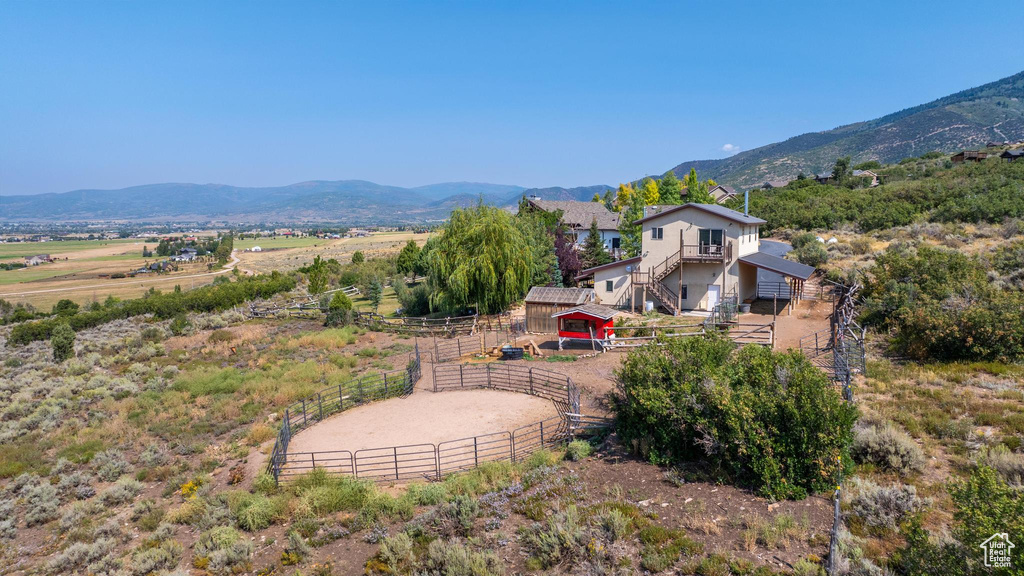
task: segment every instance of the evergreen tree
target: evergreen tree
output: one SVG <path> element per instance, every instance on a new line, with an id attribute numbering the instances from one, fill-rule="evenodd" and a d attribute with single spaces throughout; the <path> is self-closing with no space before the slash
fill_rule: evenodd
<path id="1" fill-rule="evenodd" d="M 370 281 L 367 291 L 367 296 L 374 309 L 374 312 L 377 312 L 383 295 L 383 288 L 381 282 L 375 278 Z"/>
<path id="2" fill-rule="evenodd" d="M 328 272 L 326 262 L 322 260 L 318 254 L 314 259 L 313 263 L 308 267 L 307 272 L 308 290 L 311 295 L 317 296 L 323 293 L 326 289 L 328 282 Z"/>
<path id="3" fill-rule="evenodd" d="M 684 179 L 682 183 L 687 190 L 686 199 L 686 203 L 709 204 L 716 204 L 709 192 L 710 188 L 708 181 L 701 182 L 698 177 L 695 169 L 692 167 L 690 172 Z"/>
<path id="4" fill-rule="evenodd" d="M 848 178 L 852 176 L 852 172 L 850 168 L 851 160 L 851 156 L 837 158 L 832 171 L 832 177 L 836 185 L 842 185 Z"/>
<path id="5" fill-rule="evenodd" d="M 626 206 L 621 219 L 619 228 L 621 239 L 621 247 L 626 257 L 634 257 L 640 255 L 642 248 L 642 225 L 634 224 L 634 222 L 644 217 L 644 205 L 642 197 L 638 194 L 634 194 L 631 199 L 630 203 Z"/>
<path id="6" fill-rule="evenodd" d="M 61 322 L 53 328 L 51 335 L 51 344 L 53 351 L 54 362 L 61 363 L 74 356 L 74 352 L 75 332 L 67 322 Z"/>
<path id="7" fill-rule="evenodd" d="M 365 262 L 365 257 L 362 251 L 357 250 L 352 254 L 351 261 L 354 264 L 359 264 Z"/>
<path id="8" fill-rule="evenodd" d="M 611 189 L 605 192 L 603 199 L 603 202 L 606 208 L 611 211 L 615 211 L 615 194 Z"/>
<path id="9" fill-rule="evenodd" d="M 675 176 L 674 172 L 670 170 L 658 183 L 658 190 L 660 198 L 659 202 L 663 204 L 683 204 L 682 194 L 682 182 Z"/>
<path id="10" fill-rule="evenodd" d="M 414 240 L 410 239 L 402 249 L 397 258 L 396 265 L 397 271 L 403 274 L 406 274 L 414 271 L 419 255 L 420 249 Z"/>
<path id="11" fill-rule="evenodd" d="M 588 234 L 584 242 L 581 258 L 581 264 L 583 269 L 587 269 L 607 263 L 611 261 L 611 256 L 605 251 L 595 217 L 592 221 Z"/>

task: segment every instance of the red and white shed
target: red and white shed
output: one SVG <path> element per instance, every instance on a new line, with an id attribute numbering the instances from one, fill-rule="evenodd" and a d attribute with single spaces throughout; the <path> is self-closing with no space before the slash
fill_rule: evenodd
<path id="1" fill-rule="evenodd" d="M 551 316 L 558 322 L 558 331 L 559 349 L 562 349 L 563 342 L 574 340 L 596 341 L 600 342 L 614 337 L 614 325 L 613 318 L 620 312 L 615 309 L 597 304 L 585 304 L 558 312 Z"/>

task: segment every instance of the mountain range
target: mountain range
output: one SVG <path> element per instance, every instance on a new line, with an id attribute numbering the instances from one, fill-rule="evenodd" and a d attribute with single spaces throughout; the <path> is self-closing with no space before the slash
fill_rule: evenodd
<path id="1" fill-rule="evenodd" d="M 721 159 L 692 161 L 682 163 L 671 169 L 680 177 L 695 168 L 700 176 L 742 189 L 758 186 L 769 180 L 790 180 L 802 172 L 807 175 L 830 171 L 837 157 L 851 156 L 854 164 L 871 160 L 888 163 L 932 151 L 953 152 L 961 149 L 983 147 L 989 142 L 1017 142 L 1024 139 L 1024 71 L 1009 77 L 872 120 L 841 126 L 828 131 L 807 133 Z"/>
<path id="2" fill-rule="evenodd" d="M 420 223 L 445 220 L 453 208 L 471 205 L 479 201 L 505 207 L 514 206 L 523 195 L 553 200 L 590 200 L 595 193 L 603 195 L 611 186 L 527 188 L 513 185 L 466 182 L 451 182 L 408 188 L 383 185 L 361 180 L 336 181 L 311 181 L 276 187 L 241 187 L 217 184 L 153 184 L 114 190 L 79 190 L 62 193 L 0 197 L 0 221 L 73 221 L 77 220 L 279 222 L 327 222 L 349 225 Z M 689 161 L 670 169 L 681 177 L 695 167 L 699 175 L 740 189 L 758 186 L 767 180 L 794 179 L 799 173 L 812 174 L 830 170 L 836 158 L 851 155 L 854 164 L 869 160 L 889 163 L 935 150 L 949 152 L 964 148 L 983 146 L 987 143 L 1024 140 L 1024 71 L 1009 77 L 872 120 L 851 124 L 821 132 L 808 133 L 721 159 Z"/>

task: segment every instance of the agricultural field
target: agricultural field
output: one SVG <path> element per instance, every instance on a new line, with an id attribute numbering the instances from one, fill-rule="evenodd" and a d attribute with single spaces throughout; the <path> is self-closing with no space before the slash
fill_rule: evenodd
<path id="1" fill-rule="evenodd" d="M 110 296 L 121 298 L 138 297 L 151 288 L 170 291 L 176 284 L 188 288 L 204 285 L 229 270 L 209 271 L 205 263 L 182 263 L 176 273 L 158 275 L 154 274 L 130 278 L 109 278 L 110 274 L 125 273 L 159 259 L 142 257 L 143 247 L 154 251 L 158 243 L 136 239 L 118 240 L 1 244 L 0 253 L 9 258 L 22 258 L 26 255 L 49 253 L 54 261 L 30 267 L 11 270 L 0 270 L 0 298 L 10 302 L 29 304 L 45 311 L 62 298 L 82 303 L 101 301 Z"/>
<path id="2" fill-rule="evenodd" d="M 309 264 L 317 254 L 324 259 L 335 259 L 343 263 L 351 261 L 352 253 L 361 250 L 368 259 L 397 253 L 408 240 L 412 239 L 422 246 L 430 236 L 426 233 L 418 234 L 410 232 L 386 232 L 373 234 L 369 236 L 329 240 L 314 238 L 274 238 L 247 239 L 236 242 L 237 254 L 240 260 L 239 268 L 244 272 L 265 273 L 275 270 L 284 271 L 293 270 Z M 242 252 L 254 246 L 261 246 L 262 252 Z"/>

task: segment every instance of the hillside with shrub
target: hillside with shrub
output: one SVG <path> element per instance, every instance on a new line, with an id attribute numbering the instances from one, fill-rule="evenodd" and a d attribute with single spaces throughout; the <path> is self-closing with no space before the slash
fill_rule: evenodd
<path id="1" fill-rule="evenodd" d="M 719 182 L 739 188 L 756 187 L 768 181 L 795 179 L 799 173 L 810 175 L 829 171 L 835 158 L 850 156 L 854 163 L 873 161 L 892 164 L 906 157 L 917 156 L 930 151 L 952 152 L 965 148 L 980 148 L 991 142 L 1018 141 L 1024 139 L 1024 71 L 1009 77 L 871 120 L 842 126 L 829 130 L 802 134 L 783 141 L 741 152 L 727 158 L 684 162 L 670 170 L 681 176 L 693 169 Z"/>

